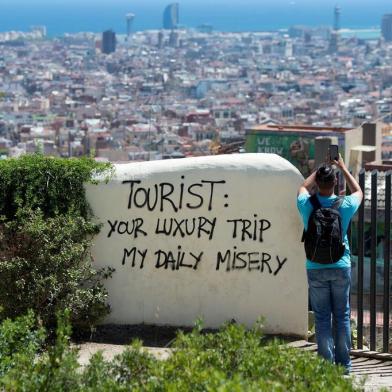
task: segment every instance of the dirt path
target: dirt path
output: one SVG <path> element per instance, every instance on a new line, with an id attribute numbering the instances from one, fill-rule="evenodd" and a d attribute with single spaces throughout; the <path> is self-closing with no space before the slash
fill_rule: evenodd
<path id="1" fill-rule="evenodd" d="M 122 353 L 126 349 L 127 345 L 121 345 L 101 343 L 84 343 L 76 346 L 79 348 L 79 363 L 83 366 L 87 365 L 90 359 L 93 355 L 99 351 L 102 351 L 103 356 L 105 360 L 110 361 L 117 355 Z M 143 347 L 143 349 L 153 355 L 156 359 L 163 360 L 167 359 L 171 353 L 171 349 L 166 348 L 154 347 Z"/>

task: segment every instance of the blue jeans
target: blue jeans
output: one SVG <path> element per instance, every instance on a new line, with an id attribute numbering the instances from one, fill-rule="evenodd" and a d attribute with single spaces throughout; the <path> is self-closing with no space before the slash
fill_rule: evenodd
<path id="1" fill-rule="evenodd" d="M 324 358 L 334 363 L 344 366 L 349 373 L 351 366 L 350 353 L 351 345 L 350 314 L 350 307 L 349 298 L 351 278 L 351 268 L 332 268 L 330 269 L 321 269 L 307 270 L 310 300 L 315 317 L 316 336 L 318 347 L 318 354 Z"/>

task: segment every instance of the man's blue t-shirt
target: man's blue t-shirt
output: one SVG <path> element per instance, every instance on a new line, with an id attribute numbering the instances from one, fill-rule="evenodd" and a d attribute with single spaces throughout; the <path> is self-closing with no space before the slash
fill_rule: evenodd
<path id="1" fill-rule="evenodd" d="M 351 267 L 350 251 L 347 233 L 348 227 L 351 219 L 361 204 L 360 200 L 356 195 L 344 196 L 342 204 L 339 210 L 342 220 L 342 228 L 344 235 L 345 252 L 341 259 L 337 262 L 332 264 L 321 264 L 307 260 L 306 265 L 307 269 L 341 268 Z M 307 230 L 308 222 L 310 215 L 313 210 L 313 207 L 310 201 L 310 193 L 302 193 L 298 195 L 297 202 L 297 206 L 303 220 L 305 230 Z M 337 197 L 336 195 L 324 196 L 317 194 L 318 199 L 322 207 L 328 208 L 331 207 L 334 201 Z"/>

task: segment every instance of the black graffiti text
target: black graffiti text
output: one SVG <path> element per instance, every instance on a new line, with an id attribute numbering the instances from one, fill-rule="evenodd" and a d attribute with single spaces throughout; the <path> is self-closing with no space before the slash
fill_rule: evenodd
<path id="1" fill-rule="evenodd" d="M 140 236 L 147 236 L 147 233 L 142 229 L 144 222 L 142 218 L 137 218 L 129 221 L 107 220 L 110 227 L 110 231 L 108 233 L 107 237 L 110 238 L 114 232 L 115 233 L 121 235 L 129 235 L 134 238 L 138 238 Z"/>
<path id="2" fill-rule="evenodd" d="M 202 260 L 203 252 L 197 253 L 187 252 L 183 251 L 181 246 L 178 246 L 177 252 L 158 250 L 154 253 L 156 258 L 155 268 L 160 269 L 158 268 L 170 269 L 174 271 L 183 268 L 189 268 L 197 271 L 199 264 Z"/>
<path id="3" fill-rule="evenodd" d="M 122 265 L 124 265 L 128 259 L 130 259 L 130 263 L 132 267 L 140 266 L 138 268 L 143 269 L 147 253 L 148 249 L 140 250 L 134 246 L 133 248 L 129 249 L 124 248 L 123 251 Z"/>
<path id="4" fill-rule="evenodd" d="M 263 273 L 268 273 L 275 276 L 279 273 L 286 262 L 288 258 L 284 258 L 277 255 L 274 257 L 270 254 L 266 252 L 255 252 L 241 251 L 237 250 L 237 246 L 233 248 L 222 252 L 217 252 L 216 270 L 221 270 L 221 268 L 228 272 L 236 270 L 246 270 L 251 271 L 256 270 Z"/>
<path id="5" fill-rule="evenodd" d="M 256 219 L 231 219 L 226 221 L 232 224 L 233 228 L 232 234 L 232 238 L 239 238 L 243 241 L 250 240 L 256 241 L 263 242 L 263 235 L 265 231 L 271 228 L 271 222 L 266 219 L 257 219 L 257 215 L 255 213 L 254 218 Z"/>
<path id="6" fill-rule="evenodd" d="M 143 186 L 142 180 L 124 180 L 122 184 L 129 184 L 128 209 L 147 209 L 150 211 L 154 211 L 158 210 L 162 212 L 167 210 L 177 212 L 185 208 L 192 209 L 197 209 L 206 206 L 210 212 L 213 208 L 214 202 L 214 193 L 217 186 L 227 183 L 223 180 L 202 180 L 187 185 L 182 180 L 178 186 L 168 182 L 162 182 L 149 186 Z M 181 176 L 181 179 L 184 180 L 186 176 Z"/>
<path id="7" fill-rule="evenodd" d="M 217 218 L 210 219 L 203 217 L 196 218 L 183 219 L 171 218 L 158 218 L 156 225 L 155 234 L 162 235 L 170 236 L 174 237 L 179 236 L 183 238 L 187 236 L 195 235 L 198 239 L 204 234 L 210 240 L 213 238 L 214 232 L 216 226 Z"/>

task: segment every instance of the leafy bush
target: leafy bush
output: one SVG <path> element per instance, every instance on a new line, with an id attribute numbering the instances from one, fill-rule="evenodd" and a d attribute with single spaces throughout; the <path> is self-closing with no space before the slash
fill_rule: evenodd
<path id="1" fill-rule="evenodd" d="M 26 315 L 15 319 L 15 322 L 7 318 L 0 326 L 0 377 L 4 375 L 8 370 L 16 366 L 21 361 L 23 356 L 25 361 L 26 360 L 30 362 L 34 361 L 35 356 L 39 349 L 41 348 L 44 341 L 45 334 L 43 329 L 37 327 L 35 315 L 31 311 Z"/>
<path id="2" fill-rule="evenodd" d="M 13 317 L 26 313 L 28 309 L 34 309 L 40 317 L 45 325 L 50 327 L 54 325 L 56 311 L 67 307 L 71 310 L 73 324 L 83 328 L 93 325 L 102 317 L 108 313 L 107 295 L 101 280 L 111 275 L 112 269 L 96 270 L 92 268 L 90 252 L 91 241 L 89 237 L 97 232 L 97 226 L 88 222 L 83 218 L 70 215 L 60 215 L 45 220 L 41 211 L 37 210 L 26 214 L 13 221 L 4 223 L 0 227 L 1 242 L 0 247 L 0 291 L 4 317 Z"/>
<path id="3" fill-rule="evenodd" d="M 92 214 L 85 196 L 84 183 L 92 181 L 92 177 L 110 171 L 110 166 L 87 159 L 57 159 L 36 155 L 31 155 L 16 159 L 0 161 L 0 305 L 3 309 L 3 317 L 14 317 L 25 314 L 28 309 L 33 309 L 46 327 L 52 328 L 55 323 L 55 313 L 68 307 L 72 315 L 71 320 L 74 326 L 85 329 L 90 328 L 110 311 L 107 302 L 107 293 L 102 282 L 112 274 L 113 268 L 95 270 L 92 266 L 91 248 L 93 235 L 98 234 L 100 226 L 92 222 Z"/>
<path id="4" fill-rule="evenodd" d="M 63 159 L 48 157 L 38 154 L 26 155 L 16 159 L 8 159 L 0 161 L 0 216 L 4 216 L 8 220 L 13 220 L 21 209 L 35 210 L 40 209 L 45 217 L 51 217 L 70 213 L 77 216 L 81 216 L 87 219 L 91 217 L 91 211 L 85 196 L 84 183 L 92 181 L 92 176 L 106 173 L 111 174 L 110 164 L 98 163 L 89 158 L 71 159 Z"/>
<path id="5" fill-rule="evenodd" d="M 69 343 L 69 338 L 71 330 L 69 322 L 69 310 L 62 313 L 58 313 L 58 319 L 56 335 L 57 337 L 55 344 L 45 352 L 40 353 L 36 352 L 35 358 L 31 359 L 31 355 L 23 348 L 17 353 L 15 364 L 0 379 L 0 390 L 13 391 L 79 391 L 80 377 L 78 371 L 77 350 L 71 347 Z"/>
<path id="6" fill-rule="evenodd" d="M 289 348 L 277 341 L 269 342 L 263 340 L 258 329 L 248 331 L 240 325 L 226 325 L 218 333 L 202 333 L 200 325 L 189 334 L 180 333 L 175 342 L 173 352 L 169 359 L 162 361 L 156 359 L 142 349 L 141 342 L 135 342 L 110 362 L 104 360 L 101 352 L 95 354 L 86 367 L 82 368 L 77 365 L 77 351 L 70 346 L 68 338 L 70 331 L 65 318 L 61 317 L 59 324 L 56 345 L 35 361 L 18 361 L 0 380 L 0 389 L 19 391 L 130 391 L 263 391 L 274 392 L 293 391 L 297 392 L 310 391 L 361 391 L 360 387 L 354 386 L 351 380 L 343 378 L 343 370 L 308 352 Z"/>

